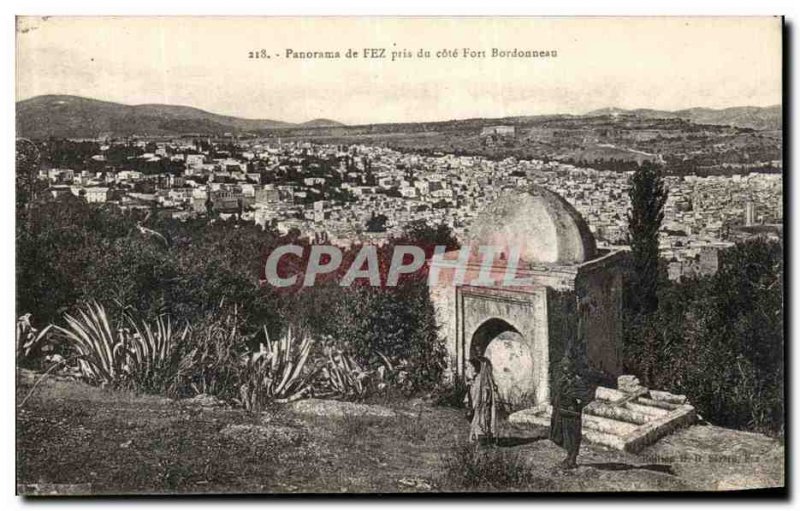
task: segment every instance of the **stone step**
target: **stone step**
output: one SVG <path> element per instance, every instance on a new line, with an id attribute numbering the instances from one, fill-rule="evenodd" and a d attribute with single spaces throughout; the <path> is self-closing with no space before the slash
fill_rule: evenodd
<path id="1" fill-rule="evenodd" d="M 628 402 L 623 405 L 626 409 L 636 412 L 648 415 L 652 418 L 658 418 L 663 417 L 669 414 L 670 410 L 654 406 L 650 406 L 646 404 L 642 404 L 637 402 Z"/>
<path id="2" fill-rule="evenodd" d="M 601 445 L 620 450 L 624 450 L 626 437 L 635 431 L 636 425 L 629 423 L 592 415 L 584 413 L 582 419 L 582 436 L 588 442 Z M 551 415 L 549 410 L 538 410 L 530 409 L 512 413 L 508 419 L 510 423 L 524 425 L 536 425 L 550 428 Z"/>
<path id="3" fill-rule="evenodd" d="M 624 436 L 633 432 L 639 426 L 631 423 L 585 413 L 582 416 L 582 428 L 586 430 L 593 430 L 598 432 L 620 436 Z M 510 415 L 508 421 L 517 424 L 532 424 L 549 427 L 550 425 L 551 415 L 550 411 L 541 411 L 523 410 Z"/>
<path id="4" fill-rule="evenodd" d="M 631 452 L 637 452 L 649 445 L 651 445 L 663 437 L 670 434 L 680 428 L 693 424 L 697 419 L 696 410 L 690 405 L 685 404 L 663 416 L 652 421 L 640 427 L 625 439 L 625 450 Z"/>
<path id="5" fill-rule="evenodd" d="M 626 421 L 622 421 L 610 418 L 584 413 L 582 417 L 582 427 L 618 436 L 625 436 L 637 429 L 638 425 Z"/>
<path id="6" fill-rule="evenodd" d="M 624 451 L 626 446 L 624 438 L 619 436 L 591 429 L 582 429 L 582 436 L 587 442 L 612 448 L 612 449 Z"/>
<path id="7" fill-rule="evenodd" d="M 622 421 L 637 425 L 641 425 L 646 423 L 653 417 L 649 414 L 643 413 L 623 407 L 614 405 L 601 401 L 594 401 L 585 406 L 584 413 L 590 414 L 615 420 Z"/>
<path id="8" fill-rule="evenodd" d="M 689 405 L 681 405 L 673 410 L 666 409 L 645 404 L 627 402 L 620 405 L 614 405 L 601 401 L 592 401 L 583 411 L 582 433 L 586 441 L 624 451 L 637 452 L 679 428 L 692 424 L 696 419 L 695 409 Z M 551 415 L 550 406 L 517 411 L 508 417 L 509 422 L 522 425 L 529 424 L 549 428 Z"/>
<path id="9" fill-rule="evenodd" d="M 651 399 L 662 402 L 668 402 L 673 404 L 680 405 L 688 404 L 687 396 L 683 395 L 678 395 L 663 391 L 654 390 L 650 390 L 649 393 Z"/>
<path id="10" fill-rule="evenodd" d="M 651 399 L 650 398 L 638 397 L 635 402 L 641 404 L 653 407 L 664 409 L 670 411 L 674 410 L 678 408 L 683 405 L 670 402 Z"/>

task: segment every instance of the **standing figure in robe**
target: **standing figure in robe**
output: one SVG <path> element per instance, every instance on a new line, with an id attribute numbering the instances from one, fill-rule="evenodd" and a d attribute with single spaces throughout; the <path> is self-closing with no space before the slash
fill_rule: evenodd
<path id="1" fill-rule="evenodd" d="M 469 438 L 470 442 L 477 442 L 482 444 L 491 443 L 496 439 L 497 431 L 496 417 L 497 399 L 497 391 L 493 376 L 492 364 L 487 357 L 481 356 L 470 359 L 475 374 L 465 398 L 471 418 L 471 425 Z"/>
<path id="2" fill-rule="evenodd" d="M 560 364 L 560 372 L 555 386 L 552 404 L 552 412 L 549 439 L 566 450 L 567 456 L 560 466 L 569 469 L 577 468 L 577 457 L 579 453 L 582 436 L 582 409 L 593 399 L 593 392 L 579 373 L 575 361 L 568 352 L 563 358 Z"/>

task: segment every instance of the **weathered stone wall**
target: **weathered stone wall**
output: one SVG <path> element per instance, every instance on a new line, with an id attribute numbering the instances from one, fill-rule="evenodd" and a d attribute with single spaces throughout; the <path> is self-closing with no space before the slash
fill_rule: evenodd
<path id="1" fill-rule="evenodd" d="M 439 329 L 439 337 L 444 340 L 448 356 L 448 366 L 445 372 L 445 380 L 452 381 L 458 375 L 463 374 L 463 368 L 459 359 L 457 349 L 457 334 L 456 329 L 457 313 L 455 297 L 456 297 L 456 288 L 449 286 L 436 286 L 430 288 L 430 294 L 432 303 L 434 307 L 436 321 Z"/>
<path id="2" fill-rule="evenodd" d="M 471 355 L 482 354 L 494 339 L 505 331 L 517 332 L 526 346 L 527 352 L 512 344 L 505 348 L 499 344 L 492 348 L 499 363 L 509 370 L 527 373 L 514 375 L 513 380 L 534 382 L 529 394 L 536 405 L 549 402 L 555 367 L 570 342 L 574 343 L 588 365 L 592 381 L 602 384 L 621 374 L 621 310 L 622 290 L 621 263 L 624 259 L 623 254 L 606 252 L 592 261 L 574 266 L 552 265 L 529 266 L 519 271 L 520 277 L 530 277 L 534 284 L 520 288 L 442 285 L 431 289 L 431 297 L 436 311 L 441 337 L 445 339 L 450 360 L 449 377 L 464 377 L 466 364 Z M 469 268 L 465 282 L 472 282 L 477 275 L 475 268 Z M 474 350 L 471 345 L 477 334 L 480 346 Z M 507 362 L 513 357 L 517 357 L 513 364 Z M 518 389 L 513 392 L 526 394 Z"/>
<path id="3" fill-rule="evenodd" d="M 583 334 L 585 340 L 587 360 L 591 368 L 604 374 L 613 379 L 622 374 L 622 276 L 620 264 L 621 257 L 602 265 L 591 268 L 584 272 L 580 272 L 576 284 L 576 288 L 581 306 Z"/>
<path id="4" fill-rule="evenodd" d="M 471 356 L 484 354 L 489 344 L 501 334 L 510 331 L 518 333 L 517 339 L 525 344 L 525 349 L 529 355 L 530 365 L 517 364 L 517 370 L 525 372 L 514 377 L 518 381 L 532 381 L 532 387 L 526 392 L 519 391 L 530 404 L 544 402 L 549 399 L 549 385 L 548 376 L 549 364 L 546 299 L 546 288 L 539 288 L 537 292 L 523 293 L 501 289 L 461 287 L 457 294 L 457 300 L 462 301 L 457 325 L 456 352 L 465 362 Z M 506 353 L 502 345 L 497 347 L 499 360 L 510 357 L 512 352 L 518 349 L 511 345 Z"/>
<path id="5" fill-rule="evenodd" d="M 549 332 L 548 348 L 550 364 L 549 377 L 551 388 L 554 386 L 557 375 L 557 367 L 565 352 L 570 342 L 577 340 L 577 328 L 576 295 L 574 291 L 557 291 L 553 289 L 548 289 L 547 297 Z"/>

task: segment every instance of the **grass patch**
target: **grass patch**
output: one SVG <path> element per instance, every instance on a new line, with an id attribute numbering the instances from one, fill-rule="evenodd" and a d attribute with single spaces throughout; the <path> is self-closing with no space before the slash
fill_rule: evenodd
<path id="1" fill-rule="evenodd" d="M 459 444 L 446 459 L 446 484 L 467 490 L 488 491 L 503 491 L 524 489 L 528 491 L 554 491 L 558 489 L 553 482 L 547 479 L 534 475 L 528 463 L 520 453 L 500 448 L 481 446 L 474 444 Z"/>
<path id="2" fill-rule="evenodd" d="M 461 378 L 455 377 L 453 381 L 442 385 L 434 394 L 434 403 L 438 406 L 443 406 L 455 408 L 465 408 L 464 399 L 468 391 L 468 386 Z"/>

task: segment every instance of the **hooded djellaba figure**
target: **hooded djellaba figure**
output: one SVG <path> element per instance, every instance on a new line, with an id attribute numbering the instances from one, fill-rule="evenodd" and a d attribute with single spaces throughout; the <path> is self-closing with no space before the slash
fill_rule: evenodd
<path id="1" fill-rule="evenodd" d="M 593 393 L 590 387 L 579 373 L 577 364 L 573 356 L 568 349 L 560 364 L 559 372 L 554 391 L 549 439 L 566 450 L 567 456 L 560 466 L 569 469 L 578 467 L 576 461 L 578 456 L 582 437 L 581 427 L 582 421 L 582 409 L 593 399 Z"/>
<path id="2" fill-rule="evenodd" d="M 470 358 L 470 362 L 475 372 L 475 376 L 470 384 L 465 399 L 468 411 L 468 417 L 471 421 L 470 433 L 469 438 L 470 442 L 477 442 L 481 444 L 494 443 L 497 433 L 496 417 L 497 399 L 497 391 L 493 376 L 492 365 L 489 359 L 483 356 Z"/>

